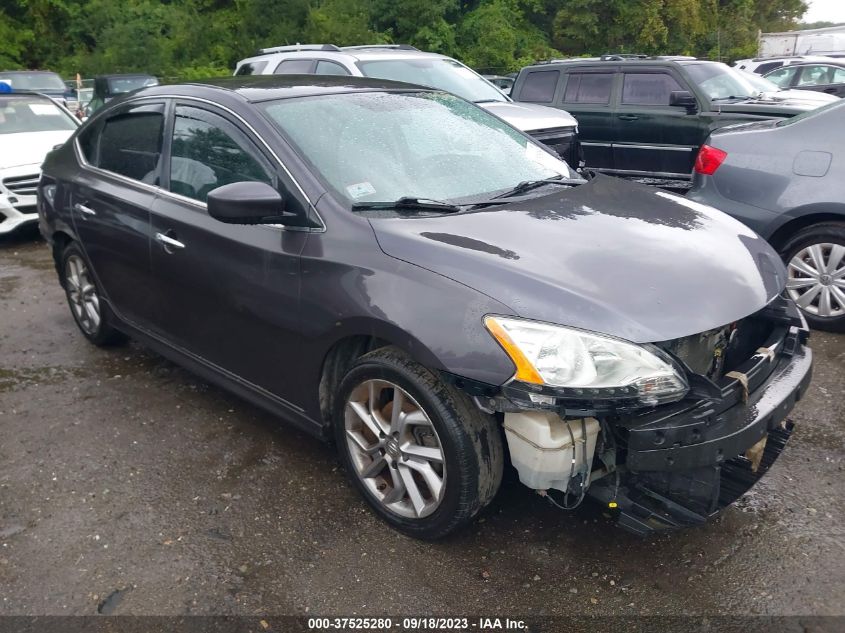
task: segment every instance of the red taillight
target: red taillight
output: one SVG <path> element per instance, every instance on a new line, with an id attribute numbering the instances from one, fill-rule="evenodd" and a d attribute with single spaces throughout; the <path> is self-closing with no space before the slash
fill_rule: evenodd
<path id="1" fill-rule="evenodd" d="M 727 153 L 719 149 L 705 144 L 701 146 L 700 150 L 695 161 L 694 170 L 698 173 L 705 175 L 713 175 L 727 157 Z"/>

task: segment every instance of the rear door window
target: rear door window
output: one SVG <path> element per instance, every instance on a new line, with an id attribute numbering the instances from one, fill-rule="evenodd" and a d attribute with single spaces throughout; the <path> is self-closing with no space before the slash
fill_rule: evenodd
<path id="1" fill-rule="evenodd" d="M 289 59 L 287 60 L 283 60 L 276 68 L 273 74 L 309 74 L 313 72 L 314 60 L 310 59 Z"/>
<path id="2" fill-rule="evenodd" d="M 315 74 L 320 75 L 350 75 L 350 72 L 345 67 L 338 63 L 326 60 L 318 60 L 316 65 Z"/>
<path id="3" fill-rule="evenodd" d="M 543 103 L 552 103 L 560 74 L 560 71 L 534 71 L 528 73 L 522 85 L 520 96 L 520 101 Z"/>
<path id="4" fill-rule="evenodd" d="M 570 73 L 568 79 L 564 97 L 564 101 L 570 103 L 596 104 L 605 105 L 609 104 L 612 88 L 614 73 Z"/>
<path id="5" fill-rule="evenodd" d="M 833 83 L 833 75 L 836 68 L 828 65 L 812 65 L 800 67 L 800 73 L 797 84 L 799 86 L 805 86 L 824 85 Z"/>
<path id="6" fill-rule="evenodd" d="M 685 90 L 669 73 L 624 73 L 622 100 L 622 105 L 642 105 L 669 106 L 671 92 Z"/>
<path id="7" fill-rule="evenodd" d="M 95 165 L 99 168 L 149 184 L 157 184 L 159 164 L 161 153 L 164 122 L 164 104 L 145 104 L 128 108 L 109 117 L 103 124 L 97 144 L 96 161 Z M 87 148 L 90 152 L 90 141 Z"/>

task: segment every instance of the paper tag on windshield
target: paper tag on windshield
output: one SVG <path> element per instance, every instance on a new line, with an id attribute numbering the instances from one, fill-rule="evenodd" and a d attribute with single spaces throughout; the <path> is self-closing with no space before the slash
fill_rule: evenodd
<path id="1" fill-rule="evenodd" d="M 350 197 L 357 199 L 369 195 L 374 194 L 376 191 L 372 184 L 366 181 L 364 182 L 358 183 L 346 186 L 346 189 Z"/>
<path id="2" fill-rule="evenodd" d="M 37 115 L 55 115 L 59 113 L 59 112 L 55 106 L 48 104 L 42 104 L 32 103 L 28 105 L 32 112 Z"/>
<path id="3" fill-rule="evenodd" d="M 527 142 L 525 152 L 526 158 L 549 169 L 562 176 L 569 177 L 570 174 L 565 164 L 561 161 L 535 145 Z"/>

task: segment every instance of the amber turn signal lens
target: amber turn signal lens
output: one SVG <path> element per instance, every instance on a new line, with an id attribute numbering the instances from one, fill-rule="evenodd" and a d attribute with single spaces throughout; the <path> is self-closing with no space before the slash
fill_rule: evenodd
<path id="1" fill-rule="evenodd" d="M 492 318 L 486 316 L 484 323 L 486 327 L 506 352 L 516 367 L 516 372 L 514 378 L 524 382 L 536 384 L 545 384 L 540 375 L 502 326 Z"/>

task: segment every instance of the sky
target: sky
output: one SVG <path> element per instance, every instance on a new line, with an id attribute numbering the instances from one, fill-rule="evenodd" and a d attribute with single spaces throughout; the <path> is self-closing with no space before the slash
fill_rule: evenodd
<path id="1" fill-rule="evenodd" d="M 801 19 L 805 22 L 828 21 L 836 23 L 845 23 L 845 0 L 805 0 L 809 6 L 808 10 Z"/>

